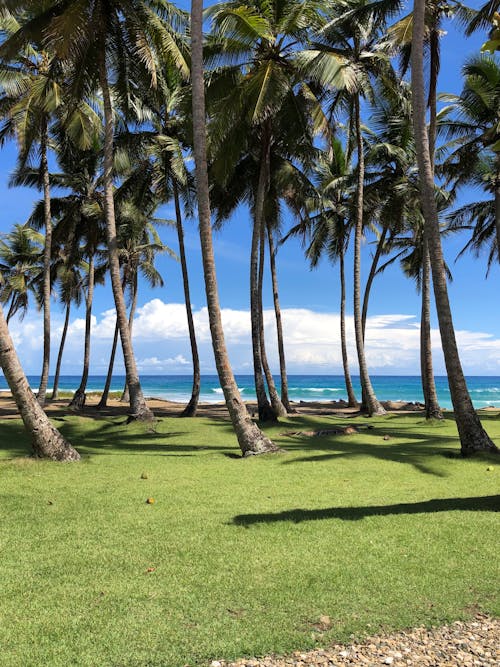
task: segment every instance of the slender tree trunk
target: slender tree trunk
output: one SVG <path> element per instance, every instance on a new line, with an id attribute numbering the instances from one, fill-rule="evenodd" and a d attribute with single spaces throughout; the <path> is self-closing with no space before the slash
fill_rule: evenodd
<path id="1" fill-rule="evenodd" d="M 75 461 L 80 459 L 80 455 L 53 426 L 39 404 L 30 388 L 25 375 L 22 369 L 11 338 L 2 308 L 0 306 L 0 364 L 27 431 L 32 439 L 33 452 L 35 456 L 48 458 L 58 461 Z"/>
<path id="2" fill-rule="evenodd" d="M 200 236 L 209 319 L 214 355 L 219 378 L 233 426 L 243 455 L 259 454 L 274 451 L 278 449 L 270 439 L 266 437 L 252 420 L 241 398 L 230 364 L 224 338 L 218 292 L 212 238 L 206 148 L 205 103 L 204 91 L 202 42 L 203 4 L 202 0 L 192 0 L 191 11 L 192 79 L 193 133 Z"/>
<path id="3" fill-rule="evenodd" d="M 137 305 L 138 285 L 138 277 L 136 269 L 133 276 L 132 293 L 132 299 L 130 308 L 129 312 L 128 323 L 129 330 L 131 339 L 132 339 L 133 329 L 133 324 Z M 126 380 L 123 388 L 122 394 L 120 398 L 120 402 L 124 403 L 128 403 L 130 400 L 130 394 L 128 384 Z"/>
<path id="4" fill-rule="evenodd" d="M 90 359 L 91 322 L 95 275 L 95 260 L 92 252 L 89 257 L 88 274 L 88 283 L 86 301 L 86 316 L 84 342 L 84 348 L 83 371 L 81 381 L 79 386 L 68 406 L 72 411 L 80 411 L 84 408 L 86 397 L 86 386 L 88 382 Z"/>
<path id="5" fill-rule="evenodd" d="M 97 410 L 103 409 L 107 407 L 107 402 L 111 385 L 112 378 L 115 358 L 118 340 L 119 331 L 118 322 L 116 322 L 112 346 L 110 355 L 110 359 L 105 384 L 101 398 L 97 406 Z"/>
<path id="6" fill-rule="evenodd" d="M 423 266 L 422 267 L 422 298 L 420 340 L 421 368 L 422 385 L 425 403 L 426 419 L 442 419 L 442 413 L 438 401 L 434 377 L 433 368 L 431 337 L 430 310 L 430 274 L 431 270 L 430 261 L 427 243 L 424 238 Z"/>
<path id="7" fill-rule="evenodd" d="M 346 336 L 345 313 L 346 290 L 345 287 L 345 274 L 344 251 L 342 248 L 339 256 L 340 264 L 341 303 L 340 306 L 340 322 L 341 344 L 342 357 L 345 382 L 348 399 L 348 406 L 355 408 L 359 407 L 354 391 L 351 378 L 348 359 Z"/>
<path id="8" fill-rule="evenodd" d="M 255 200 L 255 209 L 252 234 L 250 262 L 250 301 L 251 331 L 255 388 L 257 399 L 259 421 L 276 421 L 277 415 L 267 399 L 262 371 L 262 358 L 260 340 L 260 310 L 258 280 L 258 261 L 260 237 L 264 218 L 264 209 L 265 197 L 268 184 L 268 162 L 270 147 L 268 135 L 264 128 L 262 140 L 262 149 L 259 178 Z"/>
<path id="9" fill-rule="evenodd" d="M 154 417 L 147 405 L 143 394 L 138 374 L 127 318 L 125 302 L 121 284 L 113 193 L 113 135 L 114 129 L 113 114 L 106 67 L 105 40 L 103 35 L 101 48 L 98 54 L 99 76 L 102 91 L 105 126 L 104 151 L 104 172 L 103 176 L 104 190 L 104 203 L 111 281 L 122 345 L 127 381 L 130 393 L 131 418 L 142 420 L 150 420 Z"/>
<path id="10" fill-rule="evenodd" d="M 45 236 L 43 259 L 43 357 L 42 370 L 38 393 L 38 402 L 43 407 L 45 403 L 48 383 L 50 362 L 50 314 L 51 280 L 50 270 L 51 260 L 52 232 L 51 207 L 49 175 L 47 156 L 48 132 L 48 128 L 47 117 L 43 118 L 41 130 L 41 170 L 43 186 L 44 214 Z"/>
<path id="11" fill-rule="evenodd" d="M 356 211 L 355 216 L 356 221 L 355 232 L 354 257 L 354 322 L 360 377 L 362 389 L 366 403 L 366 408 L 370 416 L 385 414 L 385 410 L 375 396 L 368 372 L 364 347 L 360 297 L 361 291 L 361 242 L 363 223 L 364 185 L 364 161 L 363 142 L 361 130 L 360 105 L 359 94 L 355 96 L 355 126 L 357 146 L 358 167 Z"/>
<path id="12" fill-rule="evenodd" d="M 265 335 L 262 298 L 263 294 L 263 285 L 265 254 L 265 246 L 266 226 L 263 220 L 260 236 L 258 282 L 259 322 L 259 338 L 262 363 L 270 397 L 272 408 L 277 416 L 286 416 L 287 412 L 279 397 L 269 365 L 267 357 L 265 342 Z"/>
<path id="13" fill-rule="evenodd" d="M 107 407 L 107 402 L 111 385 L 113 372 L 116 353 L 119 331 L 118 320 L 116 320 L 113 340 L 107 374 L 105 384 L 101 398 L 97 406 L 98 411 Z M 124 273 L 122 280 L 122 291 L 125 292 L 126 282 L 126 278 Z"/>
<path id="14" fill-rule="evenodd" d="M 172 180 L 176 218 L 176 224 L 179 246 L 179 251 L 182 274 L 185 303 L 193 366 L 193 381 L 191 397 L 186 407 L 181 414 L 181 417 L 195 417 L 199 400 L 201 384 L 201 375 L 199 358 L 190 295 L 189 280 L 185 250 L 183 225 L 177 184 L 174 177 Z"/>
<path id="15" fill-rule="evenodd" d="M 270 267 L 272 282 L 273 297 L 276 323 L 278 350 L 280 367 L 281 389 L 281 401 L 287 412 L 288 413 L 294 413 L 297 411 L 291 406 L 288 393 L 288 380 L 286 368 L 286 361 L 284 347 L 283 331 L 281 313 L 279 298 L 279 294 L 276 264 L 276 252 L 272 236 L 272 231 L 268 225 L 268 239 L 270 259 Z"/>
<path id="16" fill-rule="evenodd" d="M 425 0 L 415 0 L 412 47 L 412 66 L 411 70 L 412 82 L 413 120 L 421 196 L 431 263 L 433 285 L 443 350 L 454 411 L 461 444 L 461 451 L 464 456 L 470 455 L 479 450 L 498 451 L 496 447 L 483 428 L 470 399 L 458 352 L 448 295 L 439 228 L 438 214 L 435 200 L 433 171 L 426 122 L 423 52 L 425 20 Z"/>
<path id="17" fill-rule="evenodd" d="M 386 222 L 382 227 L 381 234 L 377 243 L 376 250 L 371 263 L 370 269 L 365 288 L 362 306 L 362 324 L 363 342 L 365 339 L 366 324 L 369 301 L 372 286 L 378 267 L 378 263 L 383 249 L 389 226 Z"/>
<path id="18" fill-rule="evenodd" d="M 57 360 L 52 393 L 51 400 L 56 400 L 58 397 L 58 389 L 62 359 L 69 323 L 71 304 L 72 303 L 68 302 L 66 308 L 65 319 L 60 343 Z"/>

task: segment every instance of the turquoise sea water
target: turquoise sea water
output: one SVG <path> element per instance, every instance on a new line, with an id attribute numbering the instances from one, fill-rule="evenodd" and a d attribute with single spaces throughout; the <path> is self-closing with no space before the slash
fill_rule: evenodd
<path id="1" fill-rule="evenodd" d="M 289 375 L 289 398 L 294 401 L 332 401 L 346 398 L 346 394 L 343 377 L 338 375 Z M 191 393 L 191 375 L 143 375 L 141 381 L 145 395 L 183 403 L 188 401 Z M 378 398 L 382 400 L 422 401 L 423 398 L 419 376 L 372 376 L 372 382 Z M 500 407 L 500 376 L 472 376 L 467 378 L 469 390 L 475 407 L 480 408 L 488 406 Z M 223 400 L 222 390 L 216 375 L 206 375 L 202 377 L 201 402 L 217 402 Z M 237 382 L 244 399 L 251 400 L 255 398 L 253 387 L 253 375 L 236 375 Z M 436 381 L 439 401 L 442 408 L 452 408 L 446 377 L 437 377 Z M 80 376 L 63 376 L 60 380 L 60 389 L 73 391 L 79 386 Z M 105 380 L 105 376 L 89 376 L 88 391 L 102 390 Z M 122 390 L 124 381 L 124 376 L 115 376 L 112 383 L 112 390 Z M 35 376 L 28 376 L 31 386 L 37 390 L 39 377 Z M 360 398 L 359 378 L 352 377 L 358 398 Z M 0 375 L 0 390 L 8 389 L 5 378 Z M 279 388 L 279 378 L 275 379 Z"/>

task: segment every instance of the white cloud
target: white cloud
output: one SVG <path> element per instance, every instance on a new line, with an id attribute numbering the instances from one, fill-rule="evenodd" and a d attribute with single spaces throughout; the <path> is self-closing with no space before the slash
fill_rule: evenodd
<path id="1" fill-rule="evenodd" d="M 180 303 L 167 303 L 154 298 L 138 309 L 134 324 L 134 345 L 141 372 L 189 372 L 191 361 L 185 305 Z M 340 318 L 338 313 L 323 313 L 305 308 L 289 308 L 282 311 L 287 364 L 290 373 L 340 373 L 342 368 L 340 344 Z M 371 372 L 419 374 L 419 320 L 410 314 L 384 314 L 367 318 L 366 353 Z M 461 330 L 456 332 L 465 372 L 478 374 L 500 372 L 500 340 L 487 332 Z M 222 318 L 226 340 L 234 369 L 238 372 L 251 372 L 252 357 L 250 335 L 250 316 L 247 310 L 223 309 Z M 40 314 L 32 313 L 22 322 L 13 320 L 11 330 L 16 346 L 29 372 L 39 372 L 42 344 L 42 320 Z M 105 372 L 115 325 L 114 309 L 110 309 L 92 318 L 92 337 L 91 372 L 99 373 Z M 214 367 L 207 308 L 202 306 L 193 313 L 203 372 L 215 372 Z M 69 329 L 64 371 L 80 368 L 83 348 L 84 319 L 80 317 L 72 321 Z M 275 316 L 273 310 L 266 310 L 264 314 L 267 354 L 273 370 L 278 369 Z M 352 315 L 346 318 L 349 359 L 352 371 L 357 373 L 357 359 Z M 444 370 L 439 331 L 433 328 L 432 334 L 436 373 L 442 374 Z M 53 356 L 55 360 L 62 324 L 61 314 L 53 314 Z M 118 352 L 116 368 L 122 368 L 121 356 Z"/>

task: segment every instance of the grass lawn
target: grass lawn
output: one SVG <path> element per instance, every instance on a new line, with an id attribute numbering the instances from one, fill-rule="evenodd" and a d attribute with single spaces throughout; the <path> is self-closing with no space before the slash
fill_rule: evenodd
<path id="1" fill-rule="evenodd" d="M 0 662 L 1 666 L 201 666 L 213 659 L 289 651 L 385 630 L 468 618 L 479 609 L 499 615 L 500 458 L 465 460 L 452 455 L 459 451 L 454 423 L 449 419 L 441 426 L 426 425 L 421 417 L 392 415 L 370 420 L 296 417 L 267 430 L 288 453 L 241 460 L 229 424 L 220 420 L 163 418 L 153 433 L 141 424 L 123 425 L 123 418 L 94 419 L 72 416 L 54 421 L 84 456 L 79 464 L 58 464 L 27 459 L 28 444 L 20 421 L 0 421 Z M 317 437 L 278 435 L 288 430 L 332 429 L 346 423 L 374 425 L 358 434 Z M 500 445 L 500 418 L 488 414 L 482 423 Z M 330 630 L 318 623 L 321 614 L 331 617 Z"/>

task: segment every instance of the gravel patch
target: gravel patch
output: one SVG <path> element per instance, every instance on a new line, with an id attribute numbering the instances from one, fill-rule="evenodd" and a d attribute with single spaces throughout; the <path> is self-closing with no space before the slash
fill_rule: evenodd
<path id="1" fill-rule="evenodd" d="M 347 645 L 333 645 L 324 649 L 319 648 L 306 652 L 295 652 L 291 655 L 241 659 L 235 662 L 213 661 L 210 667 L 332 667 L 345 666 L 378 667 L 382 665 L 428 667 L 452 667 L 463 666 L 485 667 L 500 666 L 500 620 L 479 613 L 471 622 L 455 622 L 449 625 L 432 629 L 419 628 L 391 635 L 369 637 L 362 643 L 355 643 Z"/>

